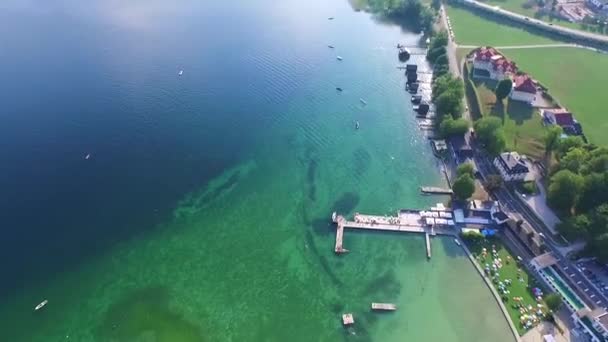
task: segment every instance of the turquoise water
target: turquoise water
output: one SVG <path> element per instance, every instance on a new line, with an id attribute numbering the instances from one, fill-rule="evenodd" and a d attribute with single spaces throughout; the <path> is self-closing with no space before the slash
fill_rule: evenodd
<path id="1" fill-rule="evenodd" d="M 159 1 L 113 3 L 94 1 L 89 7 L 70 0 L 37 3 L 8 2 L 0 6 L 2 29 L 15 35 L 3 37 L 1 93 L 4 101 L 2 140 L 9 147 L 0 156 L 6 170 L 1 179 L 7 203 L 2 260 L 6 275 L 0 303 L 0 341 L 449 341 L 513 341 L 512 335 L 492 296 L 462 251 L 449 239 L 433 239 L 433 260 L 426 261 L 423 236 L 346 231 L 345 245 L 352 253 L 338 257 L 333 253 L 334 231 L 328 220 L 332 211 L 382 214 L 431 205 L 436 199 L 419 195 L 418 186 L 443 184 L 425 136 L 418 130 L 404 86 L 404 76 L 397 68 L 396 43 L 417 44 L 418 36 L 354 10 L 344 1 L 223 2 Z M 370 313 L 372 301 L 398 303 L 399 311 L 389 314 Z M 346 312 L 354 313 L 356 324 L 344 330 L 339 317 Z M 43 299 L 50 300 L 45 308 L 35 313 L 32 308 Z"/>

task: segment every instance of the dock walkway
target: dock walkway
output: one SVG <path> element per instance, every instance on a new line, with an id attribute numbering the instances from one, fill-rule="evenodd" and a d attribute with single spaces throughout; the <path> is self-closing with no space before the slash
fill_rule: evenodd
<path id="1" fill-rule="evenodd" d="M 422 193 L 431 194 L 448 195 L 452 195 L 453 193 L 452 189 L 437 187 L 421 187 L 420 189 Z"/>
<path id="2" fill-rule="evenodd" d="M 427 258 L 431 258 L 431 251 L 430 236 L 441 235 L 448 235 L 452 236 L 457 235 L 456 230 L 452 228 L 426 225 L 423 217 L 414 212 L 400 213 L 399 217 L 391 216 L 377 216 L 371 215 L 355 214 L 355 221 L 348 221 L 342 216 L 334 212 L 332 215 L 332 221 L 337 224 L 335 247 L 335 253 L 340 254 L 349 252 L 343 247 L 344 232 L 344 228 L 383 231 L 418 233 L 424 233 L 426 237 Z"/>

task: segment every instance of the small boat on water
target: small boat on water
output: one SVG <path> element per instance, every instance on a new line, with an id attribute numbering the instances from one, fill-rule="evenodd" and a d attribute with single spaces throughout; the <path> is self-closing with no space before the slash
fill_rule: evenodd
<path id="1" fill-rule="evenodd" d="M 45 300 L 38 304 L 34 309 L 36 311 L 37 311 L 44 307 L 48 302 L 49 301 L 45 299 Z"/>
<path id="2" fill-rule="evenodd" d="M 355 129 L 358 130 L 360 126 L 359 121 L 356 121 L 355 125 Z"/>
<path id="3" fill-rule="evenodd" d="M 461 246 L 461 244 L 459 240 L 458 239 L 454 239 L 454 242 L 459 246 Z"/>
<path id="4" fill-rule="evenodd" d="M 335 57 L 337 58 L 337 60 L 341 61 L 344 59 L 340 56 Z"/>
<path id="5" fill-rule="evenodd" d="M 334 49 L 334 46 L 332 45 L 328 45 L 328 48 L 333 49 Z"/>
<path id="6" fill-rule="evenodd" d="M 86 160 L 90 159 L 91 155 L 90 154 L 86 154 L 84 158 Z"/>
<path id="7" fill-rule="evenodd" d="M 364 99 L 360 98 L 360 102 L 364 105 L 367 105 L 367 103 Z"/>
<path id="8" fill-rule="evenodd" d="M 328 20 L 334 20 L 334 17 L 329 17 Z"/>
<path id="9" fill-rule="evenodd" d="M 341 92 L 344 90 L 340 87 L 336 87 L 336 90 L 340 92 Z"/>
<path id="10" fill-rule="evenodd" d="M 178 74 L 180 76 L 184 75 L 183 74 L 183 70 L 180 70 Z"/>

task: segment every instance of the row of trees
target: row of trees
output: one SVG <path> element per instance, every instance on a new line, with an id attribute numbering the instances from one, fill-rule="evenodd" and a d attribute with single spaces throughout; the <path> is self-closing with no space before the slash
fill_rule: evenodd
<path id="1" fill-rule="evenodd" d="M 562 139 L 555 139 L 555 135 L 561 132 L 555 128 L 547 133 L 546 145 L 547 151 L 553 151 L 558 162 L 550 170 L 550 179 L 547 194 L 547 201 L 564 219 L 562 224 L 558 225 L 558 229 L 562 235 L 571 240 L 584 239 L 587 243 L 587 252 L 608 263 L 608 148 L 587 144 L 579 137 L 575 136 Z"/>
<path id="2" fill-rule="evenodd" d="M 446 31 L 441 31 L 435 35 L 430 44 L 427 54 L 427 58 L 433 66 L 434 72 L 433 74 L 434 78 L 432 89 L 432 99 L 435 104 L 437 117 L 440 122 L 439 129 L 439 134 L 444 137 L 463 135 L 469 130 L 469 122 L 461 118 L 462 108 L 462 101 L 464 94 L 464 85 L 461 79 L 452 77 L 449 71 L 449 64 L 447 54 L 448 35 Z"/>

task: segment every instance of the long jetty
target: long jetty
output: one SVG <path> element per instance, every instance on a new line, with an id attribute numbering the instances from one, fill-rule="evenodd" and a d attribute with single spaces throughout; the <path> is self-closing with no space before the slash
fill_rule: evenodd
<path id="1" fill-rule="evenodd" d="M 447 188 L 435 187 L 421 187 L 420 189 L 422 193 L 431 194 L 447 195 L 451 195 L 453 194 L 453 190 Z"/>
<path id="2" fill-rule="evenodd" d="M 390 216 L 383 216 L 365 215 L 357 213 L 354 221 L 348 221 L 342 215 L 338 215 L 335 211 L 332 215 L 332 220 L 337 226 L 336 230 L 335 253 L 339 255 L 350 251 L 343 246 L 344 232 L 344 228 L 382 231 L 404 232 L 415 233 L 424 233 L 426 237 L 426 244 L 427 256 L 430 260 L 431 254 L 430 236 L 441 235 L 456 235 L 456 231 L 452 228 L 439 226 L 427 225 L 420 214 L 415 211 L 406 211 L 400 213 L 398 217 Z"/>

